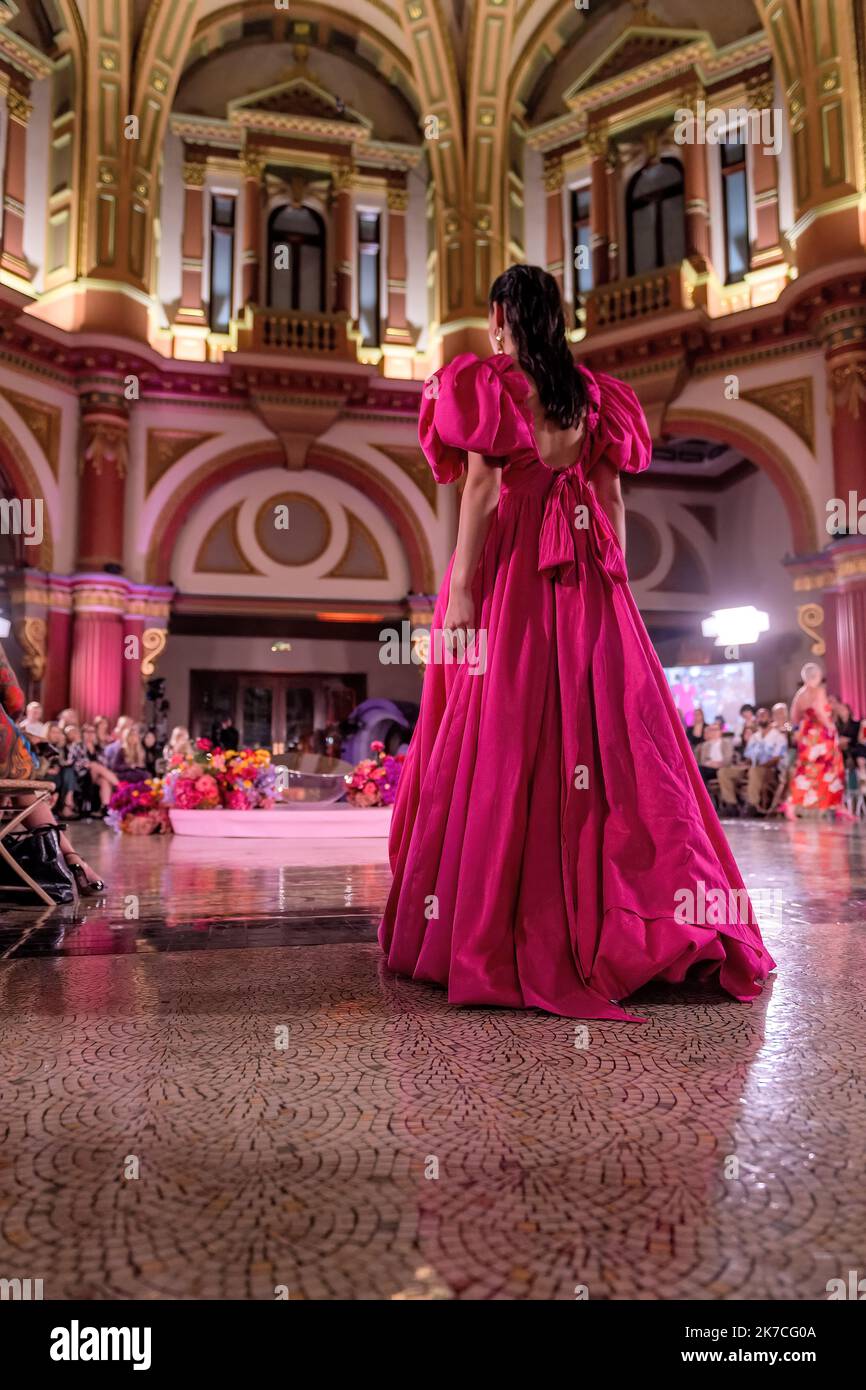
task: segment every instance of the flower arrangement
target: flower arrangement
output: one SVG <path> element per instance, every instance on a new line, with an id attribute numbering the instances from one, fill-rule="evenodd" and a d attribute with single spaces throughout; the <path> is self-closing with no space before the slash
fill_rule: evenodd
<path id="1" fill-rule="evenodd" d="M 109 803 L 106 821 L 115 831 L 127 834 L 142 835 L 157 833 L 169 833 L 171 829 L 168 813 L 163 804 L 163 787 L 159 778 L 137 783 L 119 782 Z"/>
<path id="2" fill-rule="evenodd" d="M 405 758 L 404 754 L 386 755 L 383 743 L 376 741 L 371 744 L 372 758 L 364 759 L 359 762 L 352 773 L 346 775 L 348 801 L 355 807 L 381 807 L 393 805 Z"/>
<path id="3" fill-rule="evenodd" d="M 276 770 L 271 764 L 271 755 L 267 749 L 224 750 L 214 746 L 209 739 L 197 739 L 191 753 L 174 755 L 163 782 L 163 805 L 183 810 L 204 810 L 220 808 L 234 810 L 269 809 L 275 802 Z"/>

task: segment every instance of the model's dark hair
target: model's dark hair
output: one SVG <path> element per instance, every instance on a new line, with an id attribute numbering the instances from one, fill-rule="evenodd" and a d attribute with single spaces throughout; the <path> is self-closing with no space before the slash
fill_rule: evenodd
<path id="1" fill-rule="evenodd" d="M 519 365 L 535 382 L 545 414 L 562 428 L 578 427 L 587 404 L 587 392 L 583 375 L 576 369 L 568 343 L 562 298 L 556 279 L 540 267 L 517 263 L 494 280 L 489 297 L 490 305 L 502 304 L 509 331 L 514 342 Z"/>

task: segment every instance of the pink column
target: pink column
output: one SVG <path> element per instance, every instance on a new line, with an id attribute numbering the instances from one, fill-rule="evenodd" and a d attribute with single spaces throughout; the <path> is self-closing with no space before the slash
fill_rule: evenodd
<path id="1" fill-rule="evenodd" d="M 608 283 L 610 272 L 609 243 L 612 236 L 608 220 L 609 210 L 608 187 L 608 137 L 604 128 L 592 131 L 587 139 L 591 155 L 591 195 L 590 212 L 591 234 L 591 251 L 594 287 Z"/>
<path id="2" fill-rule="evenodd" d="M 341 165 L 335 170 L 333 178 L 335 194 L 335 253 L 336 287 L 334 312 L 351 314 L 352 304 L 352 226 L 354 171 L 350 165 Z"/>
<path id="3" fill-rule="evenodd" d="M 74 619 L 72 656 L 70 678 L 70 700 L 83 719 L 90 720 L 101 714 L 113 722 L 122 712 L 124 687 L 123 656 L 124 617 L 127 585 L 124 580 L 105 574 L 76 575 L 72 582 Z"/>
<path id="4" fill-rule="evenodd" d="M 186 147 L 183 168 L 183 179 L 185 194 L 182 245 L 182 275 L 181 298 L 175 317 L 175 323 L 205 326 L 206 318 L 202 295 L 202 272 L 204 253 L 204 187 L 206 175 L 206 152 L 195 148 Z"/>
<path id="5" fill-rule="evenodd" d="M 866 581 L 850 587 L 837 589 L 835 595 L 836 641 L 839 681 L 839 695 L 844 702 L 849 704 L 855 715 L 860 718 L 866 717 Z M 866 557 L 861 558 L 866 564 Z"/>
<path id="6" fill-rule="evenodd" d="M 264 169 L 264 158 L 253 149 L 245 152 L 241 162 L 242 171 L 244 175 L 244 236 L 242 256 L 242 305 L 261 303 L 267 290 L 260 282 L 259 254 L 261 233 L 262 176 Z"/>
<path id="7" fill-rule="evenodd" d="M 561 292 L 563 287 L 565 248 L 563 226 L 562 191 L 564 179 L 563 164 L 560 156 L 553 156 L 545 162 L 543 179 L 545 191 L 546 221 L 546 269 L 556 279 Z"/>
<path id="8" fill-rule="evenodd" d="M 142 644 L 142 637 L 147 623 L 144 613 L 127 613 L 123 617 L 123 713 L 137 719 L 141 716 L 143 701 L 143 680 L 141 668 L 145 653 Z"/>
<path id="9" fill-rule="evenodd" d="M 51 718 L 69 705 L 69 684 L 72 631 L 72 598 L 70 581 L 66 578 L 51 576 L 48 596 L 46 654 L 46 662 L 41 691 L 42 702 L 47 717 Z"/>

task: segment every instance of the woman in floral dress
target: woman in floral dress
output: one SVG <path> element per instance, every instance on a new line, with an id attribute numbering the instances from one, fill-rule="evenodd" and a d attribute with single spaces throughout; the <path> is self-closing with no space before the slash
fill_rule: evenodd
<path id="1" fill-rule="evenodd" d="M 791 776 L 788 798 L 783 809 L 789 820 L 796 819 L 797 811 L 832 811 L 841 818 L 848 818 L 849 814 L 842 804 L 845 789 L 844 762 L 837 729 L 827 694 L 823 672 L 816 663 L 807 663 L 800 672 L 803 683 L 792 701 L 790 719 L 796 730 L 797 760 Z"/>

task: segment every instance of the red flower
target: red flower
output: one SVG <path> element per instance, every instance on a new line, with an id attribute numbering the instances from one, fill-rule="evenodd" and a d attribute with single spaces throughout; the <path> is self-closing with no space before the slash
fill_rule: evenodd
<path id="1" fill-rule="evenodd" d="M 213 748 L 213 744 L 211 740 L 204 738 L 200 738 L 196 740 L 196 747 L 203 752 L 208 752 Z"/>

